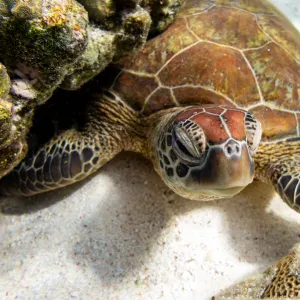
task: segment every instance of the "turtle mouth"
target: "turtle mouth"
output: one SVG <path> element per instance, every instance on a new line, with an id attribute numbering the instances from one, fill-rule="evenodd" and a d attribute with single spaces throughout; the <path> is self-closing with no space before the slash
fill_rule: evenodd
<path id="1" fill-rule="evenodd" d="M 231 187 L 222 189 L 217 189 L 215 188 L 213 189 L 197 190 L 192 191 L 190 190 L 172 188 L 178 194 L 185 198 L 192 200 L 201 201 L 209 201 L 224 198 L 229 198 L 234 196 L 242 191 L 246 186 L 233 186 L 235 187 Z"/>
<path id="2" fill-rule="evenodd" d="M 214 196 L 218 198 L 222 198 L 231 197 L 237 194 L 242 191 L 245 187 L 246 186 L 235 186 L 235 187 L 220 189 L 207 190 L 203 191 L 203 195 Z"/>

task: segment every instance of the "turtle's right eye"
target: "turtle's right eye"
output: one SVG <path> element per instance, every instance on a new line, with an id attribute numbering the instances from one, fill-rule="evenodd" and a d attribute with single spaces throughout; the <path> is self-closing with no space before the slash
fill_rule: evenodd
<path id="1" fill-rule="evenodd" d="M 193 147 L 190 147 L 192 146 L 188 144 L 190 143 L 186 143 L 186 147 L 182 141 L 181 142 L 180 136 L 175 133 L 174 137 L 174 141 L 175 147 L 176 148 L 182 152 L 182 154 L 189 156 L 194 156 L 195 154 L 193 153 L 194 151 Z"/>
<path id="2" fill-rule="evenodd" d="M 190 120 L 186 120 L 181 122 L 176 125 L 173 131 L 172 142 L 174 150 L 178 157 L 185 161 L 195 163 L 199 163 L 203 156 L 203 152 L 205 151 L 206 141 L 204 133 L 200 127 L 196 124 Z"/>

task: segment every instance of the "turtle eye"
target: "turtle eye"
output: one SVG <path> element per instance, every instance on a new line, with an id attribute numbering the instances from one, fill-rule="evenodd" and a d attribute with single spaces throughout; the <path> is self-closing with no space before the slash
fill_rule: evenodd
<path id="1" fill-rule="evenodd" d="M 202 129 L 197 124 L 190 120 L 186 120 L 178 123 L 175 127 L 173 131 L 173 136 L 172 141 L 174 150 L 177 155 L 184 160 L 197 163 L 202 157 L 206 147 L 206 140 L 205 135 Z"/>
<path id="2" fill-rule="evenodd" d="M 253 116 L 249 113 L 247 113 L 245 117 L 245 127 L 246 135 L 248 146 L 252 155 L 255 154 L 258 148 L 261 138 L 262 134 L 262 130 L 261 123 Z"/>

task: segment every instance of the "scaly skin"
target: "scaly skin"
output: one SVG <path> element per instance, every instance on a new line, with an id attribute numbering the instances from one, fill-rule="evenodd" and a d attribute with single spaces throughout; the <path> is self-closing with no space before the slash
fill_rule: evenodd
<path id="1" fill-rule="evenodd" d="M 146 128 L 137 117 L 137 113 L 116 98 L 112 100 L 113 95 L 109 93 L 109 98 L 104 94 L 102 98 L 98 99 L 91 99 L 87 115 L 87 121 L 84 127 L 80 131 L 73 129 L 68 130 L 54 138 L 37 150 L 29 154 L 24 161 L 19 164 L 10 174 L 2 179 L 1 188 L 3 194 L 18 195 L 32 195 L 55 189 L 69 185 L 81 180 L 97 170 L 122 150 L 129 150 L 139 152 L 148 157 L 147 144 L 145 136 Z"/>
<path id="2" fill-rule="evenodd" d="M 281 197 L 291 208 L 300 213 L 300 160 L 300 138 L 296 138 L 291 140 L 269 143 L 263 143 L 255 156 L 257 178 L 262 181 L 268 184 L 273 185 Z"/>

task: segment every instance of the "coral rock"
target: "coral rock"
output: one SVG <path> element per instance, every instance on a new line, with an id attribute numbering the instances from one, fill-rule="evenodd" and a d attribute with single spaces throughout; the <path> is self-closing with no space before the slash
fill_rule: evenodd
<path id="1" fill-rule="evenodd" d="M 83 84 L 98 74 L 111 62 L 119 59 L 143 46 L 149 34 L 161 31 L 172 21 L 183 0 L 158 1 L 154 0 L 147 0 L 143 1 L 135 0 L 42 0 L 0 0 L 0 61 L 4 64 L 0 66 L 0 178 L 16 165 L 25 154 L 27 150 L 26 136 L 31 125 L 31 120 L 36 106 L 42 104 L 51 97 L 54 91 L 59 87 L 64 89 L 73 90 L 80 88 Z"/>

